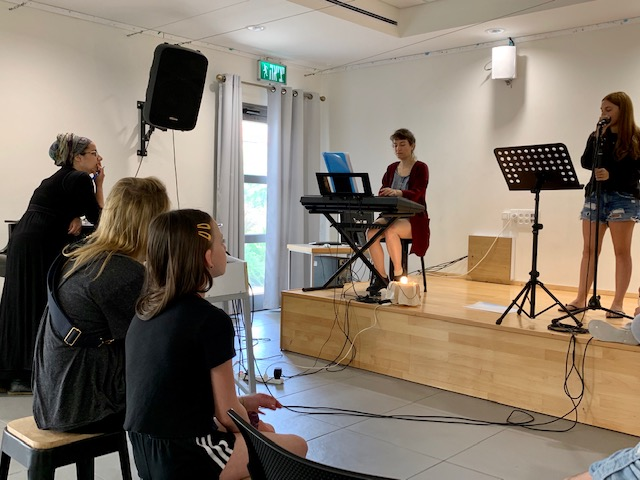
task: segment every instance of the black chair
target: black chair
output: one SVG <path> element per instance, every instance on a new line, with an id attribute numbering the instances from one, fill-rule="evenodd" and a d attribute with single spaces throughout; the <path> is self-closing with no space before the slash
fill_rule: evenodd
<path id="1" fill-rule="evenodd" d="M 412 239 L 401 239 L 401 243 L 402 251 L 401 255 L 403 272 L 406 273 L 408 272 L 408 263 L 409 247 L 412 243 Z M 424 292 L 426 292 L 426 277 L 424 260 L 424 256 L 420 256 L 421 266 L 421 270 L 423 281 L 424 288 Z M 393 276 L 394 270 L 393 262 L 390 258 L 389 265 L 389 272 L 390 280 Z M 382 238 L 380 242 L 384 243 L 386 239 Z"/>
<path id="2" fill-rule="evenodd" d="M 233 410 L 229 410 L 228 414 L 238 428 L 246 443 L 249 457 L 248 468 L 251 479 L 261 479 L 270 480 L 281 479 L 314 480 L 323 479 L 328 480 L 337 479 L 354 480 L 359 479 L 363 480 L 370 479 L 391 479 L 341 469 L 326 465 L 300 457 L 284 449 L 265 436 L 247 422 Z"/>

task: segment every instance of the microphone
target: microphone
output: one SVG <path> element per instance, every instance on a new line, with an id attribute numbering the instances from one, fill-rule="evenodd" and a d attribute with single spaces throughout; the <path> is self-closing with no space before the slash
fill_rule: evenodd
<path id="1" fill-rule="evenodd" d="M 600 119 L 597 124 L 597 126 L 603 126 L 608 124 L 611 122 L 611 118 L 607 117 Z"/>

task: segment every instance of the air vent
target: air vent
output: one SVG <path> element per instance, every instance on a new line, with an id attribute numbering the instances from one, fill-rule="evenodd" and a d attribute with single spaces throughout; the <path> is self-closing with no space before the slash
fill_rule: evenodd
<path id="1" fill-rule="evenodd" d="M 397 26 L 398 23 L 396 21 L 368 11 L 344 2 L 339 0 L 326 0 L 327 2 L 332 4 L 355 12 L 364 15 L 368 16 L 375 19 L 392 25 Z"/>
<path id="2" fill-rule="evenodd" d="M 266 121 L 267 117 L 267 107 L 265 106 L 248 103 L 243 103 L 243 110 L 242 108 L 243 116 L 243 120 L 258 121 Z"/>

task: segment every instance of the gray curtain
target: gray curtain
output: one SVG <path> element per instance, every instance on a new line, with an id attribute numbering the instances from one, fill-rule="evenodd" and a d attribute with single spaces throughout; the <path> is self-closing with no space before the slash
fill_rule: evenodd
<path id="1" fill-rule="evenodd" d="M 240 76 L 233 74 L 224 74 L 225 81 L 219 81 L 217 109 L 216 175 L 214 215 L 218 223 L 223 223 L 221 230 L 225 238 L 228 251 L 231 255 L 240 259 L 244 259 L 244 183 L 243 160 L 242 127 L 242 92 Z"/>
<path id="2" fill-rule="evenodd" d="M 280 292 L 287 288 L 287 244 L 305 242 L 306 232 L 309 221 L 307 212 L 300 203 L 300 197 L 304 194 L 310 173 L 307 166 L 317 166 L 320 155 L 320 119 L 319 96 L 288 88 L 280 88 L 268 93 L 268 167 L 266 263 L 264 308 L 268 309 L 280 307 Z M 293 269 L 292 274 L 292 285 L 302 285 L 303 275 L 300 269 Z"/>

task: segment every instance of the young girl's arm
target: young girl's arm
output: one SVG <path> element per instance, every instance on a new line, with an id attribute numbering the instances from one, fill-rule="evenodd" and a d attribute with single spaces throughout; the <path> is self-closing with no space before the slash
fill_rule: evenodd
<path id="1" fill-rule="evenodd" d="M 224 363 L 211 369 L 211 379 L 214 399 L 216 419 L 230 432 L 238 432 L 238 428 L 227 414 L 228 409 L 232 409 L 238 413 L 244 419 L 249 423 L 249 418 L 246 410 L 240 401 L 236 393 L 233 371 L 232 360 L 229 360 Z"/>

